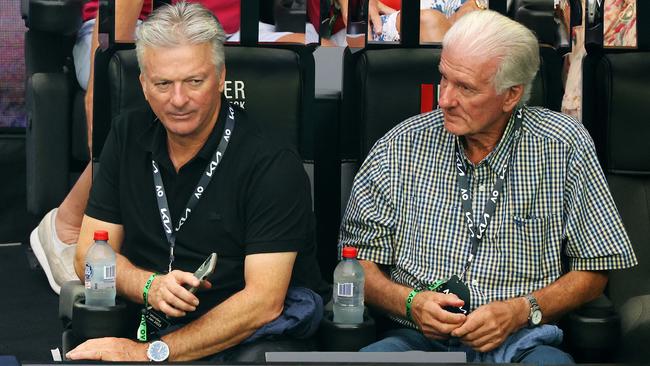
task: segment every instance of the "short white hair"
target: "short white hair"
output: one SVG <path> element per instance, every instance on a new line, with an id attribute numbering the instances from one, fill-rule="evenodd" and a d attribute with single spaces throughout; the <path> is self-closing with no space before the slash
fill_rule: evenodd
<path id="1" fill-rule="evenodd" d="M 226 36 L 222 26 L 214 15 L 202 5 L 183 1 L 172 5 L 164 5 L 156 9 L 136 30 L 136 51 L 139 67 L 143 70 L 143 60 L 145 49 L 149 47 L 177 47 L 183 45 L 194 45 L 208 43 L 212 46 L 212 59 L 218 74 L 225 62 L 224 43 Z"/>
<path id="2" fill-rule="evenodd" d="M 460 49 L 465 53 L 466 57 L 491 59 L 497 58 L 499 63 L 492 82 L 496 92 L 500 94 L 509 88 L 516 85 L 524 85 L 524 93 L 518 105 L 526 103 L 530 98 L 533 81 L 540 65 L 539 48 L 539 43 L 533 32 L 521 24 L 494 11 L 486 10 L 477 10 L 462 16 L 448 31 L 443 40 L 443 48 Z"/>

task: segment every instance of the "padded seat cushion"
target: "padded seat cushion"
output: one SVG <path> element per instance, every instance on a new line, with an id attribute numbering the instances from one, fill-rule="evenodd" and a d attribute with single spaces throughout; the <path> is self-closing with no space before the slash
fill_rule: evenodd
<path id="1" fill-rule="evenodd" d="M 594 128 L 599 129 L 606 134 L 604 147 L 607 170 L 611 172 L 632 172 L 650 175 L 650 148 L 648 148 L 648 137 L 650 137 L 650 124 L 647 120 L 647 113 L 650 99 L 650 62 L 650 52 L 628 52 L 624 53 L 606 54 L 598 61 L 595 80 L 597 93 L 593 106 L 597 110 L 594 117 L 600 120 L 594 124 Z"/>

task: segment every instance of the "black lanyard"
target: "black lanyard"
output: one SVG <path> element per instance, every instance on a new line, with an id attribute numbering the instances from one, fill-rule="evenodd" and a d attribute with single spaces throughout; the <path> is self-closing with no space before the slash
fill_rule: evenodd
<path id="1" fill-rule="evenodd" d="M 523 120 L 523 107 L 518 109 L 515 113 L 514 127 L 512 132 L 515 137 L 511 151 L 504 165 L 495 182 L 490 195 L 485 204 L 484 212 L 479 219 L 478 226 L 474 222 L 474 214 L 472 206 L 472 200 L 466 168 L 462 157 L 462 153 L 458 143 L 456 146 L 456 163 L 458 179 L 457 182 L 461 198 L 463 214 L 468 230 L 472 246 L 471 251 L 460 277 L 462 279 L 472 263 L 478 251 L 479 246 L 488 227 L 495 213 L 498 202 L 502 193 L 504 184 L 511 159 L 514 155 L 515 150 L 519 139 L 519 133 Z"/>
<path id="2" fill-rule="evenodd" d="M 156 160 L 152 159 L 154 187 L 161 220 L 163 228 L 170 246 L 170 250 L 168 272 L 171 272 L 172 264 L 174 260 L 174 250 L 176 238 L 176 234 L 187 220 L 192 211 L 196 206 L 204 191 L 211 181 L 215 170 L 220 163 L 224 155 L 230 139 L 235 124 L 234 111 L 232 105 L 228 102 L 228 114 L 226 124 L 222 138 L 211 161 L 207 166 L 198 183 L 193 193 L 189 198 L 183 215 L 179 220 L 178 225 L 173 229 L 171 225 L 172 221 L 161 175 L 157 165 Z"/>

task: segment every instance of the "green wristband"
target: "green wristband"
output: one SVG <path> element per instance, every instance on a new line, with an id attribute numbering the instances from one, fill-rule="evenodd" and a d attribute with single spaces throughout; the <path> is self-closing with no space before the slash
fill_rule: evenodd
<path id="1" fill-rule="evenodd" d="M 142 342 L 147 341 L 147 325 L 144 313 L 144 311 L 147 311 L 148 305 L 148 293 L 154 280 L 158 273 L 153 273 L 149 278 L 145 284 L 143 291 L 143 298 L 144 310 L 141 316 L 140 324 L 138 328 L 137 335 L 137 339 Z"/>
<path id="2" fill-rule="evenodd" d="M 432 284 L 428 286 L 428 290 L 436 292 L 440 286 L 446 282 L 446 280 L 437 280 Z"/>
<path id="3" fill-rule="evenodd" d="M 406 316 L 409 321 L 414 322 L 413 318 L 412 317 L 412 313 L 411 308 L 414 297 L 422 290 L 418 289 L 413 289 L 409 294 L 407 298 L 406 299 L 405 305 L 406 311 Z"/>
<path id="4" fill-rule="evenodd" d="M 144 307 L 147 308 L 148 306 L 148 293 L 153 281 L 158 274 L 154 272 L 149 278 L 145 284 L 144 288 L 143 289 L 143 299 Z"/>

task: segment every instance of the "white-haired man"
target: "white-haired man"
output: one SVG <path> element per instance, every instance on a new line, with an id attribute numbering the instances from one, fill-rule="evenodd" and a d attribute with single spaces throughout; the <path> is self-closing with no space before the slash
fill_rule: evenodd
<path id="1" fill-rule="evenodd" d="M 563 314 L 600 295 L 606 284 L 608 270 L 635 266 L 636 259 L 597 160 L 592 140 L 583 126 L 570 117 L 541 108 L 525 106 L 539 63 L 538 43 L 534 35 L 523 26 L 495 12 L 484 10 L 465 14 L 445 35 L 439 69 L 441 76 L 438 110 L 411 118 L 398 125 L 376 143 L 356 177 L 341 230 L 340 244 L 356 246 L 366 273 L 366 301 L 389 315 L 395 326 L 381 340 L 367 347 L 363 351 L 456 350 L 468 352 L 468 362 L 572 363 L 571 357 L 558 348 L 563 333 L 553 323 Z M 563 256 L 568 259 L 568 268 L 562 268 Z"/>
<path id="2" fill-rule="evenodd" d="M 149 107 L 125 112 L 114 124 L 105 144 L 82 225 L 75 260 L 76 273 L 82 279 L 84 275 L 84 258 L 92 242 L 93 231 L 100 229 L 108 231 L 110 244 L 117 253 L 116 283 L 118 294 L 136 304 L 147 304 L 171 318 L 173 325 L 157 333 L 161 340 L 150 343 L 118 338 L 103 338 L 86 341 L 67 354 L 67 358 L 133 361 L 195 360 L 210 357 L 214 360 L 237 360 L 242 353 L 250 354 L 255 340 L 263 340 L 266 333 L 261 328 L 275 320 L 273 334 L 292 324 L 282 323 L 288 289 L 300 289 L 300 297 L 315 304 L 313 313 L 303 312 L 307 326 L 318 321 L 322 313 L 322 301 L 315 291 L 322 290 L 312 233 L 311 195 L 308 181 L 299 157 L 293 149 L 275 145 L 261 133 L 257 125 L 225 100 L 224 31 L 214 16 L 200 4 L 182 2 L 158 8 L 136 31 L 136 50 L 141 71 L 140 80 Z M 192 273 L 212 252 L 217 252 L 219 260 L 209 282 L 197 280 Z M 194 295 L 185 287 L 199 287 L 203 290 Z M 146 328 L 143 323 L 143 334 L 151 333 L 151 327 Z"/>

